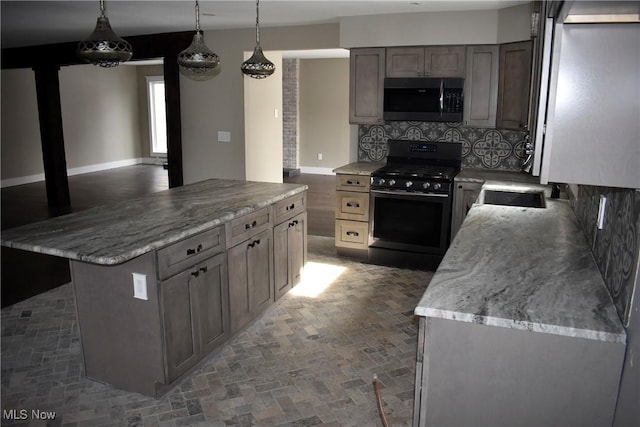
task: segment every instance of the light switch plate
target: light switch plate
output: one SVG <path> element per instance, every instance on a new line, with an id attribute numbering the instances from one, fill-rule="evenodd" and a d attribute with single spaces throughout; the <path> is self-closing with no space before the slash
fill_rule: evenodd
<path id="1" fill-rule="evenodd" d="M 133 278 L 134 294 L 134 298 L 144 300 L 148 300 L 147 287 L 146 275 L 138 273 L 132 273 Z"/>
<path id="2" fill-rule="evenodd" d="M 231 142 L 231 133 L 228 131 L 218 131 L 217 136 L 218 142 Z"/>

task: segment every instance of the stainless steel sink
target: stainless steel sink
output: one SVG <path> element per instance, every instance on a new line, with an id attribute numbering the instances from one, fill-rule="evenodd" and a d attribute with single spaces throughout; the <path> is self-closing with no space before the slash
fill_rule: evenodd
<path id="1" fill-rule="evenodd" d="M 545 208 L 545 200 L 544 191 L 538 190 L 524 190 L 494 189 L 483 189 L 479 197 L 478 202 L 481 204 L 487 204 L 513 206 L 540 208 Z"/>

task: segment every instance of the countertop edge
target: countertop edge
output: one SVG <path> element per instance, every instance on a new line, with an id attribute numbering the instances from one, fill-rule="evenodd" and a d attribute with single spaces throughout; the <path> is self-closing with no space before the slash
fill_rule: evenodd
<path id="1" fill-rule="evenodd" d="M 417 316 L 459 321 L 467 323 L 500 327 L 519 330 L 537 332 L 570 337 L 626 344 L 626 333 L 623 331 L 620 333 L 596 331 L 577 328 L 524 321 L 487 316 L 483 316 L 437 309 L 422 307 L 417 307 L 413 313 Z"/>

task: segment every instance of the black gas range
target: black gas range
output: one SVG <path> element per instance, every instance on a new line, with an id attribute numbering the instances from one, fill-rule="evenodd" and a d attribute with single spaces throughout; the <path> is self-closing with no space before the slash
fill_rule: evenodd
<path id="1" fill-rule="evenodd" d="M 453 181 L 460 169 L 462 146 L 458 143 L 428 142 L 400 140 L 390 140 L 386 165 L 371 173 L 370 219 L 369 234 L 369 261 L 376 263 L 408 266 L 428 269 L 437 267 L 448 247 L 453 197 Z"/>

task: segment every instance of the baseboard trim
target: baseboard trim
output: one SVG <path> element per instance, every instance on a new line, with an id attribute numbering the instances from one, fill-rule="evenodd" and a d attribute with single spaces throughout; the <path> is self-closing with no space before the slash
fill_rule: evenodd
<path id="1" fill-rule="evenodd" d="M 300 166 L 299 169 L 300 169 L 300 173 L 305 174 L 331 175 L 335 175 L 335 172 L 333 172 L 333 168 L 316 167 L 312 167 Z"/>
<path id="2" fill-rule="evenodd" d="M 132 159 L 128 159 L 85 166 L 67 169 L 67 175 L 70 176 L 94 172 L 139 164 L 143 163 L 143 158 L 133 158 Z M 13 178 L 4 179 L 0 181 L 0 188 L 3 188 L 32 183 L 37 182 L 44 181 L 45 177 L 44 173 Z M 151 159 L 153 160 L 152 164 L 155 163 L 155 159 Z"/>

